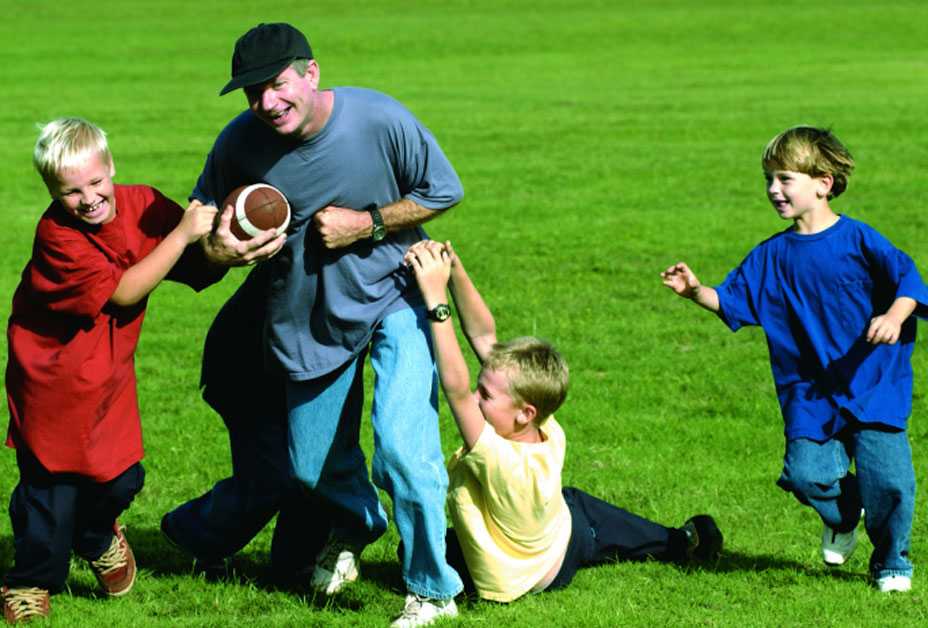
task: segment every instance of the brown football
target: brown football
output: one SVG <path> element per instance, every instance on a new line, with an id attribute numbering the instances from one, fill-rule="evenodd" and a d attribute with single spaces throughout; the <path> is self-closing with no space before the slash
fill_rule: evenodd
<path id="1" fill-rule="evenodd" d="M 228 194 L 223 204 L 223 209 L 229 205 L 233 206 L 234 210 L 230 223 L 230 229 L 233 235 L 240 240 L 249 240 L 263 230 L 275 229 L 278 235 L 285 231 L 290 221 L 290 206 L 285 196 L 273 186 L 263 183 L 256 183 L 236 188 Z"/>

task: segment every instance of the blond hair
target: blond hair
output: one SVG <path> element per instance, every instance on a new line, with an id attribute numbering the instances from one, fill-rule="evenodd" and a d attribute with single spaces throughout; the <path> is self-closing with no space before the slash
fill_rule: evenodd
<path id="1" fill-rule="evenodd" d="M 93 155 L 97 155 L 105 165 L 112 167 L 113 162 L 104 131 L 89 121 L 75 117 L 67 117 L 54 120 L 44 125 L 39 125 L 40 131 L 33 153 L 33 165 L 48 187 L 53 185 L 58 174 L 64 170 L 80 167 Z"/>
<path id="2" fill-rule="evenodd" d="M 520 337 L 507 342 L 494 345 L 482 366 L 487 369 L 504 372 L 508 375 L 510 386 L 509 392 L 516 404 L 532 404 L 537 409 L 536 423 L 541 424 L 561 405 L 566 397 L 569 380 L 568 366 L 559 353 L 548 343 L 535 337 Z"/>
<path id="3" fill-rule="evenodd" d="M 846 189 L 849 177 L 855 165 L 853 158 L 848 150 L 829 129 L 806 126 L 795 126 L 775 136 L 765 147 L 762 158 L 762 166 L 765 171 L 783 170 L 799 172 L 815 177 L 830 175 L 834 181 L 828 199 L 837 197 Z"/>

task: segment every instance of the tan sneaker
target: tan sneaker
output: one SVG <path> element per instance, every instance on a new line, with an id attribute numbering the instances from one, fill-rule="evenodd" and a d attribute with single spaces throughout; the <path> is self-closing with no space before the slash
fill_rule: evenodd
<path id="1" fill-rule="evenodd" d="M 88 562 L 99 583 L 108 595 L 115 597 L 122 596 L 130 591 L 135 582 L 137 569 L 134 555 L 123 533 L 123 528 L 116 522 L 113 529 L 114 536 L 110 546 L 99 558 Z"/>
<path id="2" fill-rule="evenodd" d="M 4 620 L 11 624 L 27 622 L 32 619 L 48 617 L 50 613 L 50 605 L 49 592 L 44 589 L 34 587 L 16 588 L 11 588 L 4 586 L 0 591 L 0 598 L 2 598 Z"/>

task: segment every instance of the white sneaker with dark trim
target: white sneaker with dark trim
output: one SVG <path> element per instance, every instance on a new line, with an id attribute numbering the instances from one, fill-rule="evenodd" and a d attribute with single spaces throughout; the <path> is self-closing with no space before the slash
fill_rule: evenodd
<path id="1" fill-rule="evenodd" d="M 356 581 L 359 576 L 358 553 L 354 547 L 331 536 L 328 541 L 316 559 L 311 581 L 311 587 L 318 592 L 328 595 L 335 595 L 352 582 Z"/>
<path id="2" fill-rule="evenodd" d="M 407 594 L 404 609 L 400 616 L 391 624 L 391 628 L 410 628 L 429 625 L 442 618 L 452 618 L 458 615 L 457 607 L 453 599 L 441 600 L 419 596 L 414 594 Z"/>
<path id="3" fill-rule="evenodd" d="M 823 560 L 827 566 L 834 567 L 841 566 L 850 558 L 857 546 L 857 534 L 855 529 L 845 533 L 840 533 L 825 524 L 823 531 L 821 548 Z"/>

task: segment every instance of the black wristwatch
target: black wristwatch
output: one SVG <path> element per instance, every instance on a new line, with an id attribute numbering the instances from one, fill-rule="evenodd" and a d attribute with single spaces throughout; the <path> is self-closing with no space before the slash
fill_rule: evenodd
<path id="1" fill-rule="evenodd" d="M 450 318 L 451 314 L 451 310 L 448 304 L 442 303 L 427 311 L 427 319 L 438 322 L 442 322 Z"/>
<path id="2" fill-rule="evenodd" d="M 380 211 L 376 208 L 371 208 L 368 210 L 372 219 L 372 226 L 371 241 L 376 242 L 383 240 L 387 232 Z"/>

